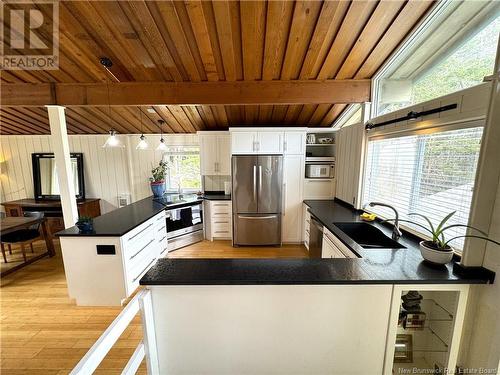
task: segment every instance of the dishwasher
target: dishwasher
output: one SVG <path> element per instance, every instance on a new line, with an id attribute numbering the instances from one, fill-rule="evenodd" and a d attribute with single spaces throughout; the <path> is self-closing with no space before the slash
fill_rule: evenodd
<path id="1" fill-rule="evenodd" d="M 310 221 L 310 225 L 309 232 L 310 230 L 309 245 L 309 258 L 322 258 L 322 251 L 323 229 L 323 225 L 315 218 L 311 214 Z"/>

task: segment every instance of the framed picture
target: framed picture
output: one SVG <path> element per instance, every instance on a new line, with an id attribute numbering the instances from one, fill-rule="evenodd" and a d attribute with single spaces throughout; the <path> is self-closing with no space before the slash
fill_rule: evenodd
<path id="1" fill-rule="evenodd" d="M 412 335 L 404 334 L 397 334 L 396 339 L 394 357 L 394 363 L 409 363 L 413 362 L 413 352 Z"/>

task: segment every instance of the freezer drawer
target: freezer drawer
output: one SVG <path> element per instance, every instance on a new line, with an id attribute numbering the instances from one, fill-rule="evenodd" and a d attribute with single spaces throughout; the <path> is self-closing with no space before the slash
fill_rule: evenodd
<path id="1" fill-rule="evenodd" d="M 235 214 L 233 222 L 233 241 L 234 245 L 281 245 L 281 215 L 277 214 Z"/>

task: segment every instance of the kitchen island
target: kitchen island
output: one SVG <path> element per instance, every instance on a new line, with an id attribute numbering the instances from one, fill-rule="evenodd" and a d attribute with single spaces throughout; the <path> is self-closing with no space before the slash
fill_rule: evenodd
<path id="1" fill-rule="evenodd" d="M 483 269 L 475 269 L 468 272 L 455 272 L 452 265 L 438 267 L 426 264 L 419 255 L 416 239 L 405 234 L 401 240 L 402 249 L 364 249 L 333 227 L 333 222 L 357 221 L 358 212 L 336 201 L 307 201 L 311 213 L 340 238 L 360 257 L 341 259 L 284 259 L 268 260 L 246 259 L 160 259 L 139 282 L 151 291 L 151 310 L 145 317 L 145 325 L 155 336 L 154 343 L 148 343 L 157 350 L 154 356 L 159 373 L 179 374 L 192 373 L 219 374 L 348 374 L 371 375 L 399 373 L 409 362 L 402 365 L 394 361 L 396 350 L 401 350 L 400 335 L 413 336 L 412 362 L 415 367 L 431 370 L 437 364 L 451 369 L 455 366 L 470 284 L 488 284 L 494 275 Z M 417 291 L 422 298 L 422 308 L 429 317 L 424 331 L 406 331 L 401 325 L 401 299 L 411 290 Z M 391 230 L 376 222 L 386 233 Z"/>
<path id="2" fill-rule="evenodd" d="M 181 197 L 174 195 L 161 198 L 148 197 L 93 219 L 93 231 L 82 232 L 75 226 L 55 234 L 60 240 L 69 296 L 75 299 L 78 305 L 103 306 L 119 305 L 137 289 L 141 277 L 154 263 L 159 258 L 167 255 L 168 245 L 166 222 L 166 209 L 180 208 L 202 202 L 198 196 L 192 195 Z"/>

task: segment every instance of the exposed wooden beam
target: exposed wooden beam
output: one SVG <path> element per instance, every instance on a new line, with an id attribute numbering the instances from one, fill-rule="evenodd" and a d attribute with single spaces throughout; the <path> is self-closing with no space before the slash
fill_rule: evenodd
<path id="1" fill-rule="evenodd" d="M 33 106 L 50 105 L 73 106 L 101 106 L 109 104 L 115 106 L 158 105 L 215 105 L 222 104 L 226 105 L 265 104 L 317 104 L 356 103 L 370 101 L 370 80 L 297 80 L 295 81 L 253 81 L 219 82 L 128 82 L 107 84 L 101 83 L 8 83 L 2 84 L 1 101 L 1 106 Z"/>

